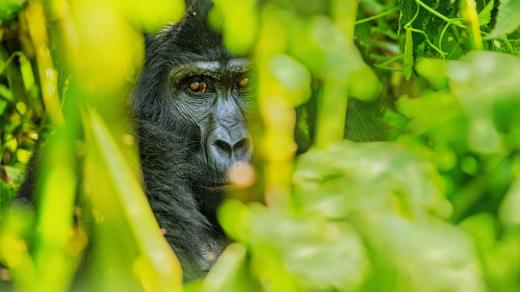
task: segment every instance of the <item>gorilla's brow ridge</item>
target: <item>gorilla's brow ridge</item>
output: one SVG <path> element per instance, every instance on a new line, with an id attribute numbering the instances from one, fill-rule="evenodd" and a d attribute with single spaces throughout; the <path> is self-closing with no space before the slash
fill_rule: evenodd
<path id="1" fill-rule="evenodd" d="M 235 58 L 237 59 L 232 59 L 227 62 L 223 63 L 219 61 L 199 61 L 188 63 L 180 64 L 176 66 L 171 70 L 170 75 L 172 79 L 176 84 L 180 83 L 183 79 L 192 75 L 206 75 L 219 80 L 223 72 L 240 73 L 244 73 L 248 71 L 249 67 L 249 63 L 247 59 L 239 58 Z"/>

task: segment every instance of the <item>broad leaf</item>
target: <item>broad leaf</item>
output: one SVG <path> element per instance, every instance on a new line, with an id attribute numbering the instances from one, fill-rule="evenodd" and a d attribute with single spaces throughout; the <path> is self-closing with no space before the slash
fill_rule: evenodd
<path id="1" fill-rule="evenodd" d="M 501 37 L 512 32 L 517 29 L 520 25 L 520 17 L 518 17 L 518 13 L 520 10 L 520 0 L 504 0 L 500 1 L 500 5 L 498 11 L 497 19 L 496 24 L 494 28 L 491 33 L 487 37 L 486 35 L 486 39 L 491 39 Z"/>
<path id="2" fill-rule="evenodd" d="M 482 9 L 478 15 L 479 16 L 479 20 L 480 26 L 483 26 L 488 25 L 491 19 L 491 13 L 493 9 L 494 5 L 494 0 L 490 0 L 487 5 Z"/>

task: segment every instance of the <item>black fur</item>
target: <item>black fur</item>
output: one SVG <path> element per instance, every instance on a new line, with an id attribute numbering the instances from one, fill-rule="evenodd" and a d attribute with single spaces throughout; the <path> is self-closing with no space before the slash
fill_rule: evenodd
<path id="1" fill-rule="evenodd" d="M 223 196 L 222 191 L 211 191 L 204 190 L 198 187 L 208 181 L 212 182 L 222 179 L 209 169 L 208 162 L 195 154 L 200 152 L 202 136 L 201 128 L 191 120 L 184 119 L 183 110 L 172 102 L 172 90 L 169 81 L 169 73 L 174 66 L 185 63 L 197 61 L 219 61 L 224 63 L 232 57 L 223 47 L 221 36 L 210 29 L 207 23 L 208 13 L 212 5 L 209 0 L 186 0 L 186 15 L 180 22 L 168 26 L 154 35 L 146 35 L 146 50 L 143 68 L 133 93 L 131 104 L 138 139 L 144 185 L 144 189 L 160 227 L 165 231 L 165 237 L 182 263 L 184 279 L 187 281 L 204 276 L 225 246 L 227 241 L 215 218 L 216 209 Z M 36 176 L 40 151 L 36 151 L 27 169 L 26 177 L 18 192 L 17 203 L 36 204 L 37 198 L 32 194 L 37 182 Z"/>
<path id="2" fill-rule="evenodd" d="M 196 61 L 219 61 L 224 62 L 232 56 L 223 48 L 220 36 L 209 29 L 207 22 L 207 14 L 211 4 L 207 1 L 188 1 L 186 15 L 183 20 L 162 30 L 154 36 L 147 36 L 145 60 L 140 78 L 134 92 L 133 108 L 136 120 L 136 129 L 139 140 L 141 159 L 146 193 L 160 226 L 166 230 L 165 236 L 180 259 L 183 267 L 186 281 L 201 276 L 210 268 L 213 261 L 223 249 L 226 240 L 215 219 L 215 209 L 222 197 L 220 192 L 208 193 L 198 189 L 197 185 L 211 176 L 204 162 L 194 158 L 194 152 L 200 149 L 201 131 L 196 124 L 183 118 L 182 108 L 177 107 L 170 101 L 168 77 L 171 68 L 179 64 Z"/>

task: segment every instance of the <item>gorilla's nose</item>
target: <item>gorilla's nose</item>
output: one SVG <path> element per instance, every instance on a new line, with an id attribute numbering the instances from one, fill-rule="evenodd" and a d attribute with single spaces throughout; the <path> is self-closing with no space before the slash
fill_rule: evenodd
<path id="1" fill-rule="evenodd" d="M 251 154 L 252 150 L 250 138 L 245 128 L 240 126 L 229 129 L 222 127 L 217 128 L 211 135 L 209 143 L 215 160 L 217 160 L 219 164 L 222 164 L 226 167 L 237 161 L 247 161 L 251 160 Z"/>

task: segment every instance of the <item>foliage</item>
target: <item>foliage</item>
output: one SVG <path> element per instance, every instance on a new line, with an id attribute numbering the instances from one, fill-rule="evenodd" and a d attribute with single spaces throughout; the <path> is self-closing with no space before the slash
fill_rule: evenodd
<path id="1" fill-rule="evenodd" d="M 310 290 L 379 291 L 516 291 L 520 289 L 520 66 L 519 23 L 515 13 L 519 0 L 385 0 L 352 0 L 306 1 L 301 0 L 237 1 L 218 0 L 209 22 L 223 33 L 226 45 L 235 53 L 248 52 L 255 65 L 256 119 L 253 124 L 258 152 L 257 183 L 254 188 L 234 190 L 219 211 L 219 220 L 233 242 L 204 279 L 183 286 L 191 291 Z M 0 268 L 0 285 L 26 290 L 64 290 L 68 287 L 90 287 L 94 281 L 100 290 L 143 289 L 152 291 L 181 289 L 179 265 L 164 241 L 140 190 L 134 139 L 124 115 L 125 93 L 137 71 L 143 48 L 141 32 L 157 30 L 167 20 L 180 18 L 181 1 L 160 2 L 125 1 L 0 1 L 0 125 L 1 132 L 0 195 L 4 209 L 0 216 L 0 262 L 7 268 Z M 19 184 L 37 138 L 47 135 L 39 188 L 38 215 L 9 202 Z M 358 105 L 384 107 L 390 142 L 348 142 L 342 137 L 369 130 L 372 117 L 366 112 L 356 110 Z M 306 153 L 296 156 L 295 130 L 301 130 L 314 145 Z M 74 282 L 74 275 L 87 245 L 95 268 L 78 272 L 84 276 Z M 245 203 L 256 193 L 262 193 L 262 203 Z M 361 126 L 348 125 L 357 118 Z M 76 199 L 82 208 L 74 208 Z M 96 245 L 89 243 L 95 235 Z"/>

